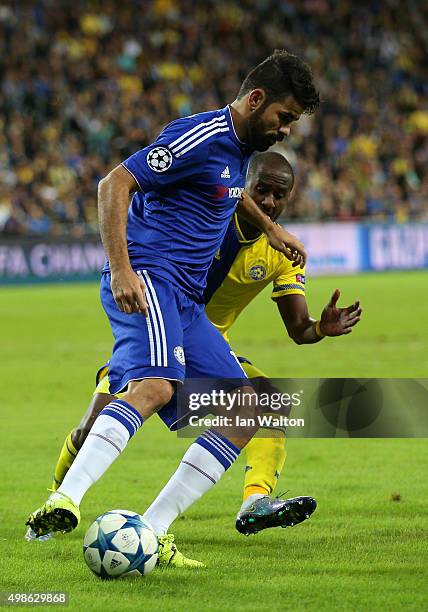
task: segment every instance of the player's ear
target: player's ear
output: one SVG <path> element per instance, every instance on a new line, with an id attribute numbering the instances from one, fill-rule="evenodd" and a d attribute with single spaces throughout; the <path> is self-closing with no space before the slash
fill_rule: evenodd
<path id="1" fill-rule="evenodd" d="M 266 94 L 264 90 L 259 88 L 252 90 L 249 94 L 248 101 L 248 105 L 251 112 L 255 111 L 262 106 L 266 99 Z"/>

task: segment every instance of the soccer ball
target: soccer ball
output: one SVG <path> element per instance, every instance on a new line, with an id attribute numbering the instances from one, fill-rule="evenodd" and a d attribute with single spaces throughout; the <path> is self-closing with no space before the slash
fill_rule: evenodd
<path id="1" fill-rule="evenodd" d="M 83 552 L 85 560 L 88 566 L 94 573 L 102 578 L 117 578 L 121 576 L 144 576 L 150 573 L 155 567 L 158 556 L 158 540 L 150 525 L 137 513 L 125 510 L 111 510 L 98 517 L 92 524 L 86 532 L 83 545 Z"/>

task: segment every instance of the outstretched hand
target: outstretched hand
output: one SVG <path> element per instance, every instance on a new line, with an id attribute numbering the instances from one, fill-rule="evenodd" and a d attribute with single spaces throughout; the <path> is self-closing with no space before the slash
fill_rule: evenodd
<path id="1" fill-rule="evenodd" d="M 321 316 L 320 323 L 320 332 L 326 336 L 337 336 L 351 333 L 353 326 L 357 324 L 360 320 L 362 309 L 360 306 L 360 301 L 358 300 L 353 304 L 345 308 L 338 308 L 336 305 L 340 296 L 340 292 L 337 288 L 333 294 L 330 301 L 324 309 Z"/>

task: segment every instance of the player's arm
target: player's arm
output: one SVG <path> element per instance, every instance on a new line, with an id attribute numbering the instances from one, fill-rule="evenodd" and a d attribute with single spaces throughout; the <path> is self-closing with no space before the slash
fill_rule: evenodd
<path id="1" fill-rule="evenodd" d="M 275 223 L 264 213 L 260 210 L 248 193 L 244 191 L 238 203 L 237 210 L 242 217 L 260 230 L 265 233 L 271 246 L 275 249 L 281 252 L 291 261 L 293 261 L 293 267 L 298 266 L 304 267 L 306 260 L 306 254 L 303 243 L 300 242 L 297 237 L 290 233 L 279 225 Z"/>
<path id="2" fill-rule="evenodd" d="M 133 270 L 130 263 L 127 246 L 126 231 L 128 210 L 130 203 L 130 194 L 139 189 L 137 182 L 130 172 L 121 165 L 115 168 L 104 178 L 100 182 L 98 188 L 98 205 L 100 233 L 105 252 L 108 259 L 111 273 L 111 287 L 113 296 L 119 309 L 126 313 L 140 312 L 147 315 L 147 305 L 144 291 L 145 287 L 142 281 Z"/>
<path id="3" fill-rule="evenodd" d="M 101 237 L 111 268 L 111 287 L 114 298 L 120 310 L 127 313 L 147 313 L 147 306 L 144 293 L 145 287 L 143 282 L 132 269 L 128 254 L 126 233 L 127 217 L 131 193 L 138 190 L 146 193 L 154 189 L 169 188 L 185 178 L 189 180 L 195 174 L 197 166 L 203 167 L 209 153 L 209 146 L 207 142 L 201 147 L 192 146 L 186 154 L 174 157 L 170 144 L 184 137 L 189 131 L 195 129 L 195 121 L 191 118 L 184 118 L 173 122 L 165 127 L 154 143 L 134 153 L 99 183 L 99 214 Z"/>
<path id="4" fill-rule="evenodd" d="M 318 342 L 323 338 L 327 336 L 337 336 L 349 334 L 360 319 L 362 311 L 359 300 L 345 308 L 337 308 L 337 302 L 340 296 L 340 292 L 337 288 L 333 294 L 330 301 L 323 310 L 320 319 L 316 320 L 309 315 L 306 299 L 304 295 L 294 294 L 284 295 L 276 299 L 277 305 L 281 316 L 290 337 L 298 344 L 309 344 Z"/>

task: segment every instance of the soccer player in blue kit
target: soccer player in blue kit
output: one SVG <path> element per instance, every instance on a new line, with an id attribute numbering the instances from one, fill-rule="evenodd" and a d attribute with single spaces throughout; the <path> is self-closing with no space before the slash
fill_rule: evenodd
<path id="1" fill-rule="evenodd" d="M 266 234 L 270 245 L 298 263 L 304 263 L 303 245 L 264 214 L 249 197 L 239 200 L 243 190 L 248 163 L 253 150 L 263 151 L 289 134 L 291 123 L 299 119 L 301 114 L 314 112 L 320 103 L 309 67 L 297 57 L 284 51 L 276 51 L 247 75 L 234 102 L 222 109 L 175 120 L 164 129 L 154 143 L 131 156 L 107 175 L 99 184 L 99 212 L 101 236 L 108 259 L 101 279 L 101 300 L 110 322 L 115 342 L 109 369 L 110 389 L 113 394 L 127 387 L 126 393 L 106 406 L 101 412 L 60 487 L 42 506 L 30 515 L 28 523 L 39 536 L 56 531 L 72 531 L 80 521 L 79 505 L 85 493 L 104 473 L 147 419 L 170 401 L 177 385 L 186 378 L 211 378 L 229 381 L 229 390 L 253 391 L 228 343 L 208 319 L 204 312 L 203 295 L 208 269 L 223 239 L 238 200 L 240 213 Z M 232 438 L 227 430 L 208 429 L 188 449 L 178 469 L 182 470 L 183 490 L 178 502 L 181 513 L 209 490 L 232 464 L 253 433 Z"/>

